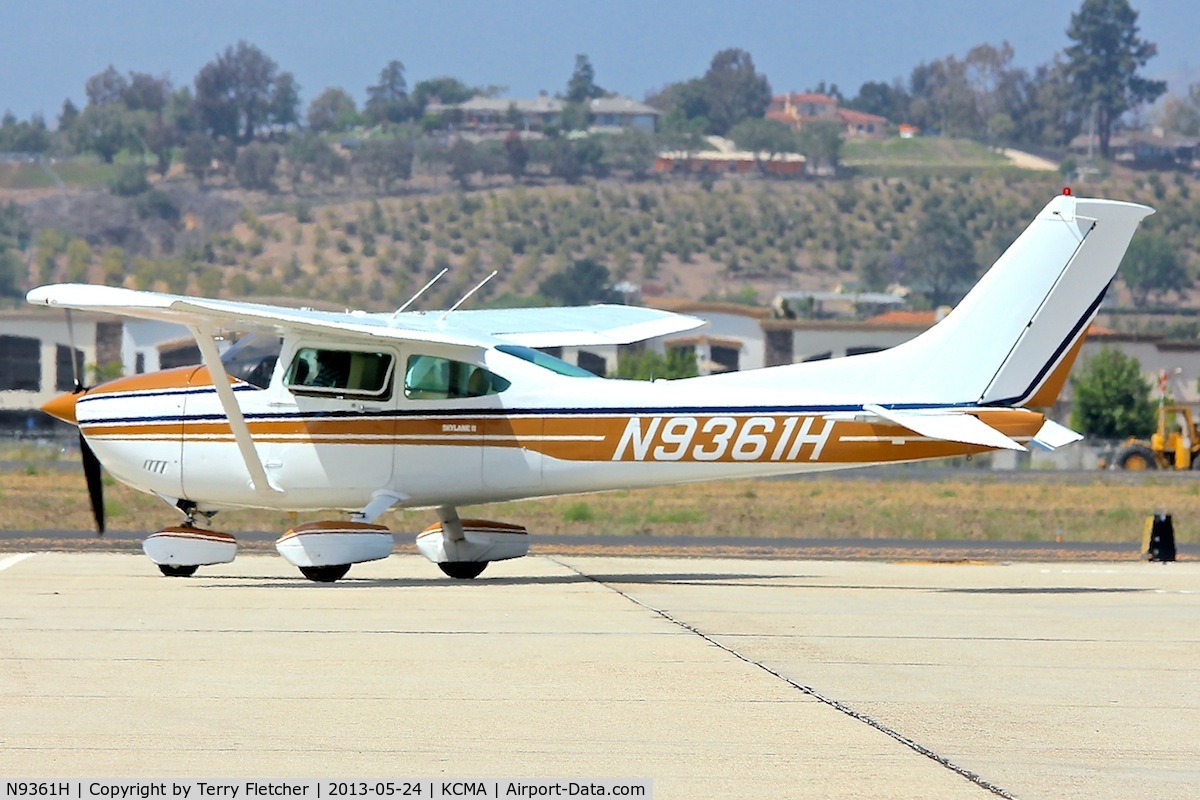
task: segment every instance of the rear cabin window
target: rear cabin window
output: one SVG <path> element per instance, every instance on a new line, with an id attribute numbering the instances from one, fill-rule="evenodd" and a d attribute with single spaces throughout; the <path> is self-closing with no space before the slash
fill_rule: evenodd
<path id="1" fill-rule="evenodd" d="M 389 354 L 383 353 L 310 348 L 300 348 L 291 362 L 285 380 L 288 386 L 294 393 L 303 394 L 369 397 L 375 399 L 383 399 L 390 396 L 391 378 L 394 358 Z"/>
<path id="2" fill-rule="evenodd" d="M 426 355 L 415 355 L 408 358 L 404 387 L 406 398 L 436 400 L 477 397 L 496 394 L 510 387 L 509 381 L 477 365 Z"/>

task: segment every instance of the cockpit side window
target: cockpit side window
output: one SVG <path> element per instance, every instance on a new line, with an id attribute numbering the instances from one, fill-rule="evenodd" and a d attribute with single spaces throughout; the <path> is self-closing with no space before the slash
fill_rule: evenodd
<path id="1" fill-rule="evenodd" d="M 408 358 L 404 388 L 406 397 L 414 399 L 438 400 L 477 397 L 496 394 L 505 390 L 511 385 L 509 381 L 482 367 L 473 364 L 427 355 L 413 355 Z"/>
<path id="2" fill-rule="evenodd" d="M 296 352 L 286 374 L 285 383 L 294 393 L 368 397 L 372 399 L 386 399 L 391 393 L 391 379 L 394 359 L 390 354 L 382 353 L 304 347 Z"/>
<path id="3" fill-rule="evenodd" d="M 273 335 L 252 333 L 241 338 L 221 356 L 221 360 L 228 375 L 262 389 L 268 388 L 282 347 L 282 339 Z"/>

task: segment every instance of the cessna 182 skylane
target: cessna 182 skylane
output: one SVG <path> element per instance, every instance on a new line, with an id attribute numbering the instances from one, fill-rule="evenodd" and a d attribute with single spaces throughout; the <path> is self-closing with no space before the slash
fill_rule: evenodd
<path id="1" fill-rule="evenodd" d="M 698 319 L 646 309 L 615 306 L 435 312 L 330 313 L 83 285 L 49 285 L 28 292 L 29 303 L 182 323 L 192 329 L 205 365 L 121 378 L 56 398 L 44 410 L 79 427 L 97 524 L 103 530 L 98 464 L 126 484 L 160 496 L 184 514 L 184 523 L 149 536 L 143 548 L 166 575 L 191 575 L 199 566 L 232 561 L 238 548 L 233 536 L 194 524 L 219 509 L 254 507 L 314 513 L 326 508 L 350 512 L 350 519 L 314 521 L 290 529 L 275 543 L 279 552 L 313 581 L 337 581 L 355 563 L 385 558 L 392 551 L 392 533 L 375 521 L 390 508 L 434 507 L 440 521 L 416 536 L 418 550 L 453 578 L 476 578 L 489 562 L 527 554 L 527 531 L 518 525 L 459 517 L 460 505 L 622 488 L 826 470 L 1039 446 L 1054 448 L 1082 438 L 1032 409 L 1052 405 L 1140 220 L 1153 210 L 1136 204 L 1061 195 L 1050 202 L 951 314 L 922 335 L 887 351 L 818 362 L 652 383 L 599 379 L 533 348 L 629 343 L 697 327 Z M 215 336 L 221 330 L 256 331 L 220 355 Z"/>

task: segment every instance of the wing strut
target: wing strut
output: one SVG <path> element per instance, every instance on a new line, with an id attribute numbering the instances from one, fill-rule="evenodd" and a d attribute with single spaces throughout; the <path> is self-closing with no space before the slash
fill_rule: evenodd
<path id="1" fill-rule="evenodd" d="M 191 329 L 213 381 L 216 392 L 229 422 L 235 441 L 252 480 L 253 487 L 260 494 L 284 493 L 280 489 L 271 484 L 253 441 L 244 417 L 235 397 L 231 383 L 216 346 L 213 330 L 210 325 L 195 325 Z"/>

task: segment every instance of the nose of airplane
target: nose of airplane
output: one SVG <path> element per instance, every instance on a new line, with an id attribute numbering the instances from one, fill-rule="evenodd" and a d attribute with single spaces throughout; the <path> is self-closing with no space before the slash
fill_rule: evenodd
<path id="1" fill-rule="evenodd" d="M 68 392 L 53 398 L 41 406 L 42 411 L 58 419 L 77 426 L 76 411 L 76 404 L 79 398 L 83 396 L 84 392 Z"/>

